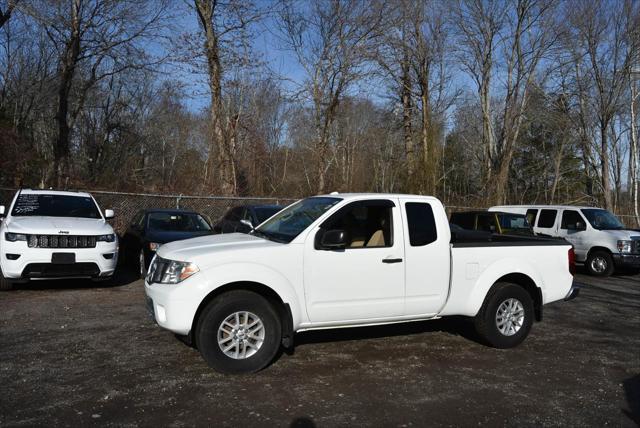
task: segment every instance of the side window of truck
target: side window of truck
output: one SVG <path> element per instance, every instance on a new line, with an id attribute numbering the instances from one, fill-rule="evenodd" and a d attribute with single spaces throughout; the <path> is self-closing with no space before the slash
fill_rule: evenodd
<path id="1" fill-rule="evenodd" d="M 577 222 L 583 222 L 583 220 L 578 212 L 574 210 L 564 210 L 562 216 L 561 225 L 561 229 L 567 230 L 570 226 L 575 230 Z"/>
<path id="2" fill-rule="evenodd" d="M 537 227 L 542 228 L 552 228 L 555 223 L 557 215 L 557 210 L 542 209 L 539 216 L 538 221 Z"/>
<path id="3" fill-rule="evenodd" d="M 361 201 L 355 202 L 346 206 L 325 222 L 322 227 L 326 229 L 339 229 L 345 231 L 348 240 L 346 249 L 362 248 L 370 248 L 393 247 L 392 220 L 392 209 L 394 205 L 391 201 L 381 200 L 372 200 L 370 201 Z"/>
<path id="4" fill-rule="evenodd" d="M 536 209 L 528 209 L 526 213 L 526 216 L 528 224 L 533 226 L 535 224 L 535 220 L 538 213 L 538 210 Z"/>
<path id="5" fill-rule="evenodd" d="M 405 206 L 407 217 L 410 245 L 413 246 L 424 246 L 436 241 L 437 239 L 437 230 L 433 211 L 431 205 L 427 203 L 421 203 L 407 202 Z"/>

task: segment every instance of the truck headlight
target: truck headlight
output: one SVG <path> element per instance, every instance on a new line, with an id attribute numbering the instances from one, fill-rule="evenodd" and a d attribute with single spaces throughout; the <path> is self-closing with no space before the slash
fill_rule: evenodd
<path id="1" fill-rule="evenodd" d="M 106 235 L 102 235 L 98 236 L 96 240 L 99 242 L 101 241 L 104 242 L 108 242 L 110 243 L 115 241 L 115 234 L 108 234 Z"/>
<path id="2" fill-rule="evenodd" d="M 618 240 L 617 243 L 617 247 L 619 252 L 623 253 L 627 253 L 631 252 L 632 241 L 630 240 Z"/>
<path id="3" fill-rule="evenodd" d="M 173 261 L 169 261 L 169 263 L 159 283 L 170 284 L 176 284 L 183 281 L 199 271 L 198 267 L 193 263 L 187 262 Z"/>
<path id="4" fill-rule="evenodd" d="M 27 235 L 25 234 L 21 234 L 6 232 L 5 235 L 5 240 L 10 242 L 23 241 L 27 241 Z"/>

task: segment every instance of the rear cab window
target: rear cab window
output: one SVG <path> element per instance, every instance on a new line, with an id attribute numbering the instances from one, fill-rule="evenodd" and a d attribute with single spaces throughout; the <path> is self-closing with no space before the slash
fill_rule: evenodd
<path id="1" fill-rule="evenodd" d="M 407 224 L 409 232 L 409 237 L 410 245 L 414 247 L 427 245 L 437 240 L 437 230 L 433 211 L 431 205 L 427 203 L 408 202 L 404 205 L 407 217 Z"/>
<path id="2" fill-rule="evenodd" d="M 529 225 L 534 225 L 538 213 L 538 209 L 528 209 L 526 212 L 526 218 Z"/>

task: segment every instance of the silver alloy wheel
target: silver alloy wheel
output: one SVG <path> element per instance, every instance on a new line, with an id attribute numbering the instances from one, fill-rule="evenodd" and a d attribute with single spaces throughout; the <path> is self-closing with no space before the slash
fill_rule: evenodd
<path id="1" fill-rule="evenodd" d="M 147 271 L 146 272 L 145 260 L 144 249 L 141 249 L 139 256 L 140 274 L 143 279 L 146 275 Z"/>
<path id="2" fill-rule="evenodd" d="M 501 303 L 498 308 L 495 319 L 498 330 L 505 336 L 513 336 L 523 327 L 525 313 L 524 312 L 524 308 L 521 302 L 514 298 L 509 298 Z"/>
<path id="3" fill-rule="evenodd" d="M 218 344 L 223 353 L 227 356 L 234 359 L 246 359 L 258 352 L 264 342 L 265 336 L 265 330 L 264 325 L 261 319 L 253 313 L 245 311 L 239 311 L 230 315 L 220 324 L 217 335 Z"/>
<path id="4" fill-rule="evenodd" d="M 594 256 L 591 261 L 590 266 L 592 270 L 593 271 L 600 274 L 605 272 L 608 266 L 608 262 L 607 261 L 604 257 L 600 256 Z"/>

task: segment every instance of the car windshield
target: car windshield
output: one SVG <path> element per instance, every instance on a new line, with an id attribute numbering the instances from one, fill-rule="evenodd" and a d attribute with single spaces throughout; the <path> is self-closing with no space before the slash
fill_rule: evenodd
<path id="1" fill-rule="evenodd" d="M 156 212 L 149 213 L 148 220 L 148 229 L 152 231 L 181 232 L 189 232 L 210 231 L 211 228 L 204 218 L 198 214 L 192 213 L 157 212 Z"/>
<path id="2" fill-rule="evenodd" d="M 275 214 L 283 208 L 279 206 L 275 206 L 277 207 L 258 207 L 254 208 L 258 223 L 259 224 L 263 222 L 267 219 Z"/>
<path id="3" fill-rule="evenodd" d="M 53 194 L 43 194 L 21 193 L 18 197 L 13 207 L 11 215 L 16 217 L 21 216 L 40 216 L 67 217 L 101 219 L 102 217 L 95 203 L 91 197 L 85 196 L 77 196 Z"/>
<path id="4" fill-rule="evenodd" d="M 341 200 L 340 198 L 326 197 L 312 197 L 297 202 L 284 209 L 252 232 L 256 235 L 280 242 L 289 243 L 311 224 Z"/>
<path id="5" fill-rule="evenodd" d="M 595 229 L 604 230 L 619 230 L 624 229 L 624 225 L 621 222 L 615 215 L 608 211 L 603 209 L 582 209 L 581 211 L 589 222 Z"/>

